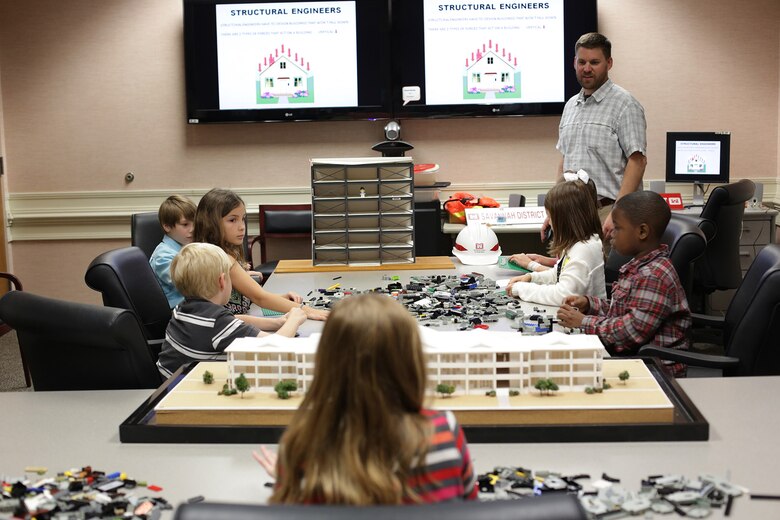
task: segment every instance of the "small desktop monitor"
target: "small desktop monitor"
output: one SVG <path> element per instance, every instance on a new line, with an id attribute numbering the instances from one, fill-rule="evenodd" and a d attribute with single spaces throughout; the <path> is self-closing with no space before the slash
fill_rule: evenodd
<path id="1" fill-rule="evenodd" d="M 666 183 L 694 183 L 694 205 L 703 205 L 703 184 L 718 183 L 728 183 L 730 166 L 730 132 L 668 132 L 666 146 Z"/>

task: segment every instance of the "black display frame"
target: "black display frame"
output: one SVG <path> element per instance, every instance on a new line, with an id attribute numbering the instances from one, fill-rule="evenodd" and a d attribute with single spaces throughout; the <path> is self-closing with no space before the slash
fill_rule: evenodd
<path id="1" fill-rule="evenodd" d="M 701 131 L 687 131 L 685 132 L 667 132 L 666 139 L 666 167 L 665 178 L 667 183 L 677 183 L 727 184 L 730 180 L 730 162 L 731 134 L 727 132 Z M 720 156 L 720 171 L 719 175 L 701 174 L 679 174 L 675 172 L 676 152 L 676 145 L 677 141 L 717 141 L 721 143 Z"/>
<path id="2" fill-rule="evenodd" d="M 219 108 L 219 93 L 217 63 L 216 22 L 215 6 L 221 4 L 280 3 L 291 3 L 301 0 L 183 0 L 183 27 L 187 124 L 217 123 L 240 123 L 296 121 L 345 120 L 382 120 L 391 118 L 391 85 L 390 68 L 382 65 L 391 62 L 390 46 L 390 25 L 389 0 L 355 0 L 357 20 L 358 105 L 349 107 L 277 108 L 228 110 Z M 328 0 L 305 0 L 315 2 Z"/>
<path id="3" fill-rule="evenodd" d="M 574 66 L 576 42 L 582 34 L 598 31 L 597 0 L 564 0 L 564 47 L 563 51 L 564 83 L 564 100 L 560 102 L 536 103 L 480 103 L 449 105 L 428 105 L 425 101 L 425 68 L 422 2 L 410 2 L 406 0 L 392 0 L 393 73 L 392 102 L 393 117 L 398 119 L 421 118 L 479 117 L 561 115 L 567 99 L 579 92 L 581 87 L 577 81 Z M 401 90 L 405 86 L 421 86 L 421 100 L 404 105 Z"/>
<path id="4" fill-rule="evenodd" d="M 658 358 L 641 358 L 674 406 L 674 421 L 669 423 L 624 424 L 548 425 L 495 425 L 463 426 L 464 431 L 470 443 L 538 443 L 561 442 L 632 442 L 705 441 L 709 439 L 709 423 L 673 377 L 665 373 Z M 154 406 L 192 369 L 194 363 L 179 369 L 131 414 L 119 427 L 119 440 L 124 443 L 225 443 L 252 444 L 277 443 L 285 427 L 271 426 L 185 425 L 159 425 L 154 423 Z"/>

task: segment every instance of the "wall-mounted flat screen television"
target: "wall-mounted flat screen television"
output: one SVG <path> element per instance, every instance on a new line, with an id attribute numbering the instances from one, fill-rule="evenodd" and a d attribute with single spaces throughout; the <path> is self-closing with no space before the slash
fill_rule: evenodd
<path id="1" fill-rule="evenodd" d="M 382 119 L 390 116 L 389 9 L 388 0 L 312 0 L 308 1 L 270 0 L 184 0 L 184 35 L 187 100 L 187 119 L 190 123 L 285 121 L 343 119 Z"/>
<path id="2" fill-rule="evenodd" d="M 449 0 L 392 0 L 394 74 L 393 79 L 393 99 L 394 117 L 418 117 L 525 115 L 561 114 L 567 99 L 580 90 L 574 72 L 574 46 L 580 35 L 597 30 L 597 0 L 574 0 L 453 2 Z"/>

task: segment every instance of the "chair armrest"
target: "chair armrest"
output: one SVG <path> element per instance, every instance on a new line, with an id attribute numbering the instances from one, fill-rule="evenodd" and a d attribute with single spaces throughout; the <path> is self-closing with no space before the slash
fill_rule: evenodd
<path id="1" fill-rule="evenodd" d="M 23 290 L 21 282 L 18 277 L 10 273 L 0 272 L 0 277 L 8 280 L 15 290 Z"/>
<path id="2" fill-rule="evenodd" d="M 719 329 L 723 329 L 725 322 L 725 317 L 694 313 L 691 313 L 692 320 L 694 326 L 702 327 L 707 326 Z"/>
<path id="3" fill-rule="evenodd" d="M 727 356 L 714 355 L 656 346 L 645 346 L 639 349 L 639 355 L 657 357 L 666 360 L 682 362 L 691 365 L 709 368 L 723 369 L 736 368 L 739 364 L 739 358 Z"/>

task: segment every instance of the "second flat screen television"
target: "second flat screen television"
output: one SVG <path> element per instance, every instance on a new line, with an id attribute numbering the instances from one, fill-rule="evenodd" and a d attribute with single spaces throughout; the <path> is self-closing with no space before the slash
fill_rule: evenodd
<path id="1" fill-rule="evenodd" d="M 574 72 L 574 45 L 581 34 L 597 30 L 596 0 L 550 0 L 542 2 L 454 2 L 443 0 L 423 0 L 417 1 L 395 0 L 392 6 L 394 71 L 393 108 L 395 117 L 429 117 L 560 114 L 567 99 L 580 90 Z"/>

